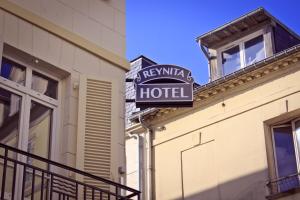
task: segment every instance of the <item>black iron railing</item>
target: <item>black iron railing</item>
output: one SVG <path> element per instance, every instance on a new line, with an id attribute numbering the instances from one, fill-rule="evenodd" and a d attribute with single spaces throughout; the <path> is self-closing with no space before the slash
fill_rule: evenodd
<path id="1" fill-rule="evenodd" d="M 2 200 L 6 199 L 17 200 L 22 199 L 29 200 L 51 200 L 55 199 L 64 200 L 91 200 L 106 199 L 119 200 L 140 199 L 140 192 L 136 190 L 123 185 L 85 172 L 50 160 L 0 143 L 0 199 Z M 85 180 L 89 180 L 88 182 L 93 184 L 87 184 Z"/>
<path id="2" fill-rule="evenodd" d="M 300 189 L 300 174 L 298 173 L 294 174 L 291 174 L 291 175 L 275 179 L 268 182 L 267 181 L 266 187 L 267 185 L 267 196 L 269 197 L 273 197 L 280 194 L 289 193 L 293 192 L 296 190 Z"/>

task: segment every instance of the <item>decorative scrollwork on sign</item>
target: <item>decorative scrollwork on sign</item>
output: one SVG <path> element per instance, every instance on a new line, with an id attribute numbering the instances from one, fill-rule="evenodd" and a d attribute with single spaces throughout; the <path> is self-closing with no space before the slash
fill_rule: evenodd
<path id="1" fill-rule="evenodd" d="M 137 74 L 137 76 L 134 81 L 136 90 L 136 107 L 148 107 L 152 106 L 159 107 L 169 107 L 192 106 L 193 102 L 193 86 L 194 80 L 191 75 L 190 71 L 184 68 L 178 66 L 172 65 L 154 65 L 141 69 Z"/>

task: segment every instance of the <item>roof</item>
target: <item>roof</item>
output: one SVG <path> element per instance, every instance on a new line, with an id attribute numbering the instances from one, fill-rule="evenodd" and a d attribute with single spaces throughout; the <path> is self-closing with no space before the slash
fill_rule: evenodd
<path id="1" fill-rule="evenodd" d="M 221 93 L 243 84 L 260 78 L 291 65 L 292 63 L 299 62 L 300 58 L 300 44 L 280 52 L 272 56 L 253 64 L 228 75 L 206 84 L 195 88 L 194 91 L 194 102 L 200 101 L 204 100 Z M 147 109 L 133 114 L 130 118 L 131 121 L 138 119 L 140 115 L 150 117 L 150 119 L 164 115 L 179 109 L 180 108 L 149 108 Z"/>
<path id="2" fill-rule="evenodd" d="M 146 60 L 150 63 L 157 64 L 157 63 L 147 57 L 143 55 L 141 55 L 131 60 L 130 63 L 132 63 L 136 61 L 137 60 L 142 59 Z"/>
<path id="3" fill-rule="evenodd" d="M 265 25 L 269 23 L 273 22 L 281 26 L 285 29 L 291 34 L 300 40 L 300 39 L 299 35 L 295 33 L 264 9 L 264 8 L 261 7 L 244 15 L 232 21 L 227 23 L 222 26 L 204 34 L 196 38 L 196 41 L 207 47 L 210 47 L 216 45 L 216 44 L 221 42 L 228 38 L 229 38 L 235 35 L 240 35 L 245 32 L 248 31 L 254 27 L 256 27 L 260 25 Z"/>

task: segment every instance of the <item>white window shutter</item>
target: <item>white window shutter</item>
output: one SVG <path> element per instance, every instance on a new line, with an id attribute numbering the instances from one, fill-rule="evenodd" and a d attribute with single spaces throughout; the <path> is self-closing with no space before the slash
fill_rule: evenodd
<path id="1" fill-rule="evenodd" d="M 113 86 L 111 81 L 83 76 L 81 76 L 79 90 L 79 100 L 78 123 L 77 146 L 76 167 L 84 171 L 103 178 L 110 179 L 111 169 L 111 145 L 112 119 L 111 115 L 112 111 L 112 94 Z M 108 185 L 99 183 L 94 180 L 84 177 L 79 177 L 79 180 L 91 185 L 98 186 L 106 190 L 110 189 Z"/>

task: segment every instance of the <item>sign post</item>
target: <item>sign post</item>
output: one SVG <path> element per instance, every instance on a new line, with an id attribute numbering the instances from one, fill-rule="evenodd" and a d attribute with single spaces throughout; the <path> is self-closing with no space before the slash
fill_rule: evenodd
<path id="1" fill-rule="evenodd" d="M 154 65 L 141 69 L 137 74 L 137 76 L 134 81 L 135 85 L 136 93 L 136 107 L 144 108 L 147 107 L 192 107 L 193 103 L 193 85 L 194 81 L 189 70 L 183 68 L 178 66 L 170 65 Z"/>

